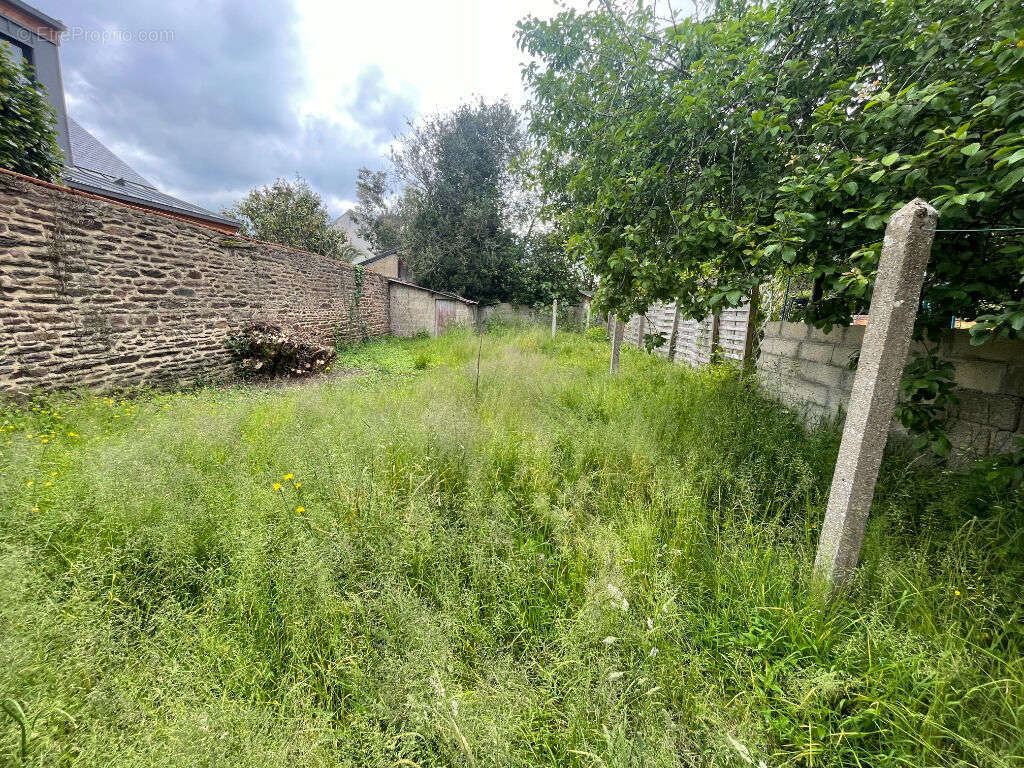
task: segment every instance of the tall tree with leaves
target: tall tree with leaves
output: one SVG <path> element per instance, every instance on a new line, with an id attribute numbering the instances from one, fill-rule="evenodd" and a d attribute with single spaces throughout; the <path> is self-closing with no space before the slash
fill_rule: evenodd
<path id="1" fill-rule="evenodd" d="M 387 171 L 373 171 L 364 167 L 359 169 L 356 185 L 358 202 L 355 208 L 355 217 L 359 234 L 369 243 L 373 252 L 378 253 L 400 247 L 406 226 L 406 207 L 401 196 L 396 196 Z"/>
<path id="2" fill-rule="evenodd" d="M 44 86 L 33 77 L 31 68 L 23 64 L 20 53 L 0 41 L 0 166 L 30 176 L 48 181 L 57 181 L 65 161 L 56 138 L 56 114 L 47 99 Z"/>
<path id="3" fill-rule="evenodd" d="M 272 185 L 253 189 L 242 199 L 223 213 L 241 222 L 241 234 L 257 239 L 289 246 L 347 261 L 352 259 L 352 250 L 346 247 L 345 232 L 331 228 L 332 219 L 320 197 L 302 177 L 297 176 L 293 182 L 278 178 Z"/>
<path id="4" fill-rule="evenodd" d="M 524 136 L 515 111 L 504 101 L 490 105 L 480 101 L 425 120 L 400 142 L 393 157 L 398 178 L 405 185 L 404 202 L 408 210 L 402 246 L 417 281 L 430 288 L 451 291 L 485 303 L 505 299 L 505 280 L 520 251 L 509 216 L 508 193 L 512 160 L 523 147 Z"/>
<path id="5" fill-rule="evenodd" d="M 706 17 L 658 19 L 654 6 L 606 3 L 585 14 L 567 10 L 551 20 L 528 19 L 520 24 L 519 43 L 536 58 L 524 73 L 531 92 L 530 125 L 542 151 L 541 178 L 549 211 L 566 231 L 570 245 L 601 278 L 600 302 L 623 316 L 657 301 L 679 300 L 682 310 L 694 318 L 743 301 L 757 285 L 780 272 L 810 276 L 816 288 L 803 318 L 823 329 L 848 323 L 869 304 L 887 217 L 915 195 L 929 200 L 941 210 L 943 228 L 991 230 L 936 238 L 917 331 L 922 338 L 949 324 L 950 315 L 982 319 L 976 339 L 1024 332 L 1024 244 L 1010 228 L 1024 226 L 1024 5 L 992 0 L 779 0 L 715 3 Z M 941 367 L 932 364 L 907 395 L 943 388 Z M 937 435 L 932 418 L 914 424 Z"/>

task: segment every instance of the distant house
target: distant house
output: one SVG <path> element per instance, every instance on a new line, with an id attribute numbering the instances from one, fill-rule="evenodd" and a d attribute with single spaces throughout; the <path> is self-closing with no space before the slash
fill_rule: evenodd
<path id="1" fill-rule="evenodd" d="M 410 282 L 413 280 L 411 273 L 405 260 L 399 253 L 399 249 L 395 248 L 377 254 L 355 259 L 353 263 L 384 276 Z"/>
<path id="2" fill-rule="evenodd" d="M 0 45 L 32 66 L 35 78 L 46 88 L 48 98 L 55 111 L 58 143 L 65 157 L 64 183 L 68 186 L 89 193 L 138 206 L 171 214 L 231 234 L 237 233 L 238 222 L 164 193 L 128 165 L 67 114 L 59 56 L 60 38 L 66 28 L 62 23 L 19 0 L 0 0 L 0 42 L 7 45 Z"/>
<path id="3" fill-rule="evenodd" d="M 343 231 L 346 235 L 348 244 L 360 252 L 354 260 L 368 256 L 372 254 L 372 249 L 369 243 L 359 235 L 358 228 L 358 224 L 353 210 L 349 210 L 332 222 L 332 228 L 338 231 Z"/>
<path id="4" fill-rule="evenodd" d="M 408 281 L 412 280 L 410 271 L 405 260 L 399 253 L 398 249 L 390 249 L 380 253 L 374 254 L 370 245 L 358 232 L 358 226 L 354 211 L 349 210 L 333 222 L 332 227 L 337 230 L 345 232 L 349 244 L 360 252 L 353 258 L 353 263 L 387 277 Z"/>

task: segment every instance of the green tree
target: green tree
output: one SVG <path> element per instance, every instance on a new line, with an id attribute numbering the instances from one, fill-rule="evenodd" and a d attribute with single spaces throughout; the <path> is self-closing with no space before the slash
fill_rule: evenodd
<path id="1" fill-rule="evenodd" d="M 253 189 L 246 196 L 223 213 L 240 221 L 242 234 L 257 239 L 289 246 L 347 261 L 352 259 L 352 250 L 346 247 L 346 234 L 331 227 L 332 218 L 320 197 L 302 177 L 296 176 L 294 181 L 278 179 L 271 185 Z"/>
<path id="2" fill-rule="evenodd" d="M 529 18 L 519 25 L 520 45 L 536 58 L 524 73 L 531 91 L 530 126 L 544 160 L 538 165 L 547 208 L 566 233 L 570 247 L 602 278 L 598 302 L 624 316 L 659 300 L 680 300 L 681 310 L 693 317 L 744 301 L 753 288 L 781 272 L 810 277 L 815 287 L 803 318 L 821 328 L 848 323 L 869 304 L 884 227 L 891 213 L 917 195 L 939 207 L 943 229 L 988 229 L 1024 226 L 1024 7 L 1020 3 L 967 0 L 787 0 L 716 3 L 707 17 L 658 19 L 653 6 L 615 5 L 608 0 L 602 8 L 584 13 L 568 10 L 548 21 Z M 936 240 L 917 331 L 922 338 L 949 324 L 950 316 L 985 319 L 976 337 L 1019 335 L 1024 328 L 1024 246 L 1018 232 L 940 233 Z M 922 387 L 934 388 L 942 367 L 925 364 Z"/>
<path id="3" fill-rule="evenodd" d="M 0 166 L 17 172 L 48 181 L 58 181 L 64 162 L 56 137 L 56 116 L 47 99 L 45 89 L 33 76 L 31 68 L 23 64 L 18 52 L 0 41 Z"/>
<path id="4" fill-rule="evenodd" d="M 402 139 L 393 156 L 397 177 L 405 185 L 403 199 L 408 211 L 401 245 L 417 281 L 434 289 L 451 291 L 486 304 L 507 298 L 506 276 L 522 251 L 513 230 L 507 191 L 511 184 L 511 162 L 523 147 L 524 137 L 516 112 L 504 101 L 493 104 L 464 104 L 453 111 L 428 118 Z"/>
<path id="5" fill-rule="evenodd" d="M 373 252 L 378 253 L 400 247 L 405 232 L 406 224 L 405 207 L 401 196 L 396 197 L 387 171 L 372 171 L 364 167 L 359 169 L 356 186 L 358 203 L 354 209 L 358 232 L 370 245 Z"/>

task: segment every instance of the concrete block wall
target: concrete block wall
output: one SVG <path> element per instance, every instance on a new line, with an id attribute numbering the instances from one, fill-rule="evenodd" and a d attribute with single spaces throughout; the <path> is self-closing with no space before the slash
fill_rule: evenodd
<path id="1" fill-rule="evenodd" d="M 949 330 L 939 342 L 939 356 L 955 364 L 955 378 L 961 403 L 949 417 L 947 431 L 957 455 L 964 458 L 1008 451 L 1018 437 L 1024 437 L 1024 342 L 1004 340 L 976 347 L 970 345 L 969 333 L 964 330 Z M 765 326 L 757 363 L 759 377 L 765 390 L 782 402 L 800 411 L 810 423 L 841 416 L 847 406 L 856 370 L 849 367 L 859 354 L 865 328 L 861 326 L 834 329 L 828 334 L 802 323 L 772 322 Z M 915 343 L 911 349 L 911 356 L 920 351 L 922 346 Z M 894 422 L 893 429 L 902 433 L 902 426 Z"/>
<path id="2" fill-rule="evenodd" d="M 251 320 L 272 322 L 320 343 L 384 335 L 390 331 L 388 279 L 364 271 L 356 317 L 351 316 L 357 275 L 351 265 L 320 255 L 229 236 L 210 228 L 0 171 L 0 395 L 75 387 L 111 388 L 129 385 L 182 383 L 227 377 L 233 368 L 226 339 Z"/>
<path id="3" fill-rule="evenodd" d="M 475 322 L 475 304 L 449 294 L 443 294 L 408 283 L 392 280 L 389 284 L 391 329 L 392 334 L 399 337 L 411 337 L 420 332 L 425 332 L 433 336 L 438 334 L 436 303 L 438 299 L 453 302 L 455 306 L 454 324 L 469 326 Z"/>

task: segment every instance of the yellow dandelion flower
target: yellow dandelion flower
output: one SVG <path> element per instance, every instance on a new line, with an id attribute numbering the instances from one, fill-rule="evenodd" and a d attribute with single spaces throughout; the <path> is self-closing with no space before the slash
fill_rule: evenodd
<path id="1" fill-rule="evenodd" d="M 30 480 L 26 482 L 26 486 L 30 487 L 34 485 L 34 481 Z"/>
<path id="2" fill-rule="evenodd" d="M 298 489 L 301 487 L 301 482 L 296 482 L 294 485 L 295 488 Z"/>
<path id="3" fill-rule="evenodd" d="M 54 484 L 50 481 L 46 481 L 44 484 L 44 486 L 49 487 L 53 485 Z"/>
<path id="4" fill-rule="evenodd" d="M 54 471 L 56 472 L 51 472 L 50 475 L 52 477 L 56 477 L 58 476 L 58 472 Z"/>
<path id="5" fill-rule="evenodd" d="M 289 474 L 284 475 L 284 480 L 292 480 L 294 476 L 292 473 L 287 473 Z"/>
<path id="6" fill-rule="evenodd" d="M 36 513 L 40 511 L 40 508 L 37 506 L 33 506 L 31 509 L 32 512 Z"/>
<path id="7" fill-rule="evenodd" d="M 297 514 L 302 514 L 305 510 L 305 506 L 299 506 L 295 509 Z"/>
<path id="8" fill-rule="evenodd" d="M 282 487 L 281 483 L 274 483 L 273 488 L 274 491 L 276 492 L 280 491 Z"/>
<path id="9" fill-rule="evenodd" d="M 956 596 L 958 596 L 962 593 L 958 590 L 954 590 L 955 597 Z"/>

